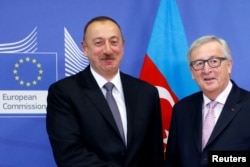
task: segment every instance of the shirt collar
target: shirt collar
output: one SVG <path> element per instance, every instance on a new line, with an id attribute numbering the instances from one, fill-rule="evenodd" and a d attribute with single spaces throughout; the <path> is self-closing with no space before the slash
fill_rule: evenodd
<path id="1" fill-rule="evenodd" d="M 101 88 L 103 88 L 104 84 L 106 84 L 108 81 L 103 77 L 99 74 L 90 66 L 91 73 L 92 73 L 94 77 L 97 82 L 98 86 Z M 114 77 L 110 82 L 112 82 L 115 86 L 116 89 L 120 92 L 122 92 L 122 86 L 120 77 L 120 73 L 119 69 L 117 73 Z"/>

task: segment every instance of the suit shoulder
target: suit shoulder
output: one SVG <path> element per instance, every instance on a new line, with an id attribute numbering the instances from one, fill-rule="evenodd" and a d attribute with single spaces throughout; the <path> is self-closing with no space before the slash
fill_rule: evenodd
<path id="1" fill-rule="evenodd" d="M 150 89 L 155 89 L 157 88 L 153 85 L 143 80 L 132 76 L 124 73 L 121 73 L 121 77 L 122 81 L 123 81 L 130 85 L 131 86 L 137 86 Z"/>
<path id="2" fill-rule="evenodd" d="M 200 91 L 198 92 L 196 92 L 194 93 L 184 97 L 177 102 L 176 105 L 183 104 L 184 103 L 189 104 L 194 102 L 195 101 L 202 100 L 202 92 Z"/>
<path id="3" fill-rule="evenodd" d="M 250 91 L 247 90 L 239 87 L 239 91 L 240 90 L 242 95 L 245 95 L 249 97 L 250 95 Z"/>
<path id="4" fill-rule="evenodd" d="M 242 100 L 248 103 L 250 103 L 250 91 L 246 90 L 247 89 L 240 88 L 240 96 Z"/>
<path id="5" fill-rule="evenodd" d="M 50 89 L 54 87 L 63 87 L 61 88 L 65 87 L 69 88 L 77 85 L 75 84 L 78 84 L 78 79 L 80 76 L 81 74 L 82 76 L 82 72 L 81 72 L 74 74 L 75 75 L 68 76 L 57 81 L 51 84 L 49 88 Z"/>

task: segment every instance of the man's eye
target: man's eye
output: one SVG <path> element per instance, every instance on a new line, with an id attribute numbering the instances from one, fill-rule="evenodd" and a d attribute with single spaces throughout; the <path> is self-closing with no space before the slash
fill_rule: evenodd
<path id="1" fill-rule="evenodd" d="M 112 46 L 113 45 L 117 45 L 118 43 L 118 41 L 111 41 Z"/>
<path id="2" fill-rule="evenodd" d="M 102 41 L 96 41 L 93 43 L 97 46 L 99 46 L 103 45 L 103 42 Z"/>
<path id="3" fill-rule="evenodd" d="M 210 62 L 211 63 L 215 64 L 218 63 L 218 59 L 211 59 Z"/>
<path id="4" fill-rule="evenodd" d="M 197 61 L 195 64 L 195 66 L 200 66 L 204 63 L 201 61 Z"/>

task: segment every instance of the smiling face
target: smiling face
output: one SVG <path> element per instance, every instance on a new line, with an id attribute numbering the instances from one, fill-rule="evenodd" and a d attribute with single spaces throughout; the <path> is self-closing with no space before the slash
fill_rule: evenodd
<path id="1" fill-rule="evenodd" d="M 118 26 L 113 22 L 109 20 L 102 20 L 100 21 L 95 21 L 91 23 L 88 27 L 86 31 L 85 39 L 82 43 L 82 45 L 84 53 L 88 58 L 91 66 L 97 73 L 101 75 L 108 80 L 111 80 L 118 71 L 120 63 L 122 59 L 124 52 L 124 40 L 123 40 L 121 32 Z"/>
<path id="2" fill-rule="evenodd" d="M 230 76 L 232 68 L 232 60 L 224 60 L 226 61 L 221 61 L 221 65 L 219 67 L 213 68 L 209 66 L 207 62 L 205 64 L 204 68 L 200 70 L 194 70 L 191 66 L 191 71 L 193 79 L 195 79 L 197 83 L 205 95 L 209 97 L 212 101 L 213 100 L 225 89 L 228 84 L 230 80 Z M 193 49 L 191 53 L 191 58 L 190 56 L 191 61 L 200 60 L 204 60 L 208 59 L 212 57 L 225 57 L 223 50 L 220 43 L 216 41 L 211 41 L 209 42 L 204 44 L 198 47 Z"/>

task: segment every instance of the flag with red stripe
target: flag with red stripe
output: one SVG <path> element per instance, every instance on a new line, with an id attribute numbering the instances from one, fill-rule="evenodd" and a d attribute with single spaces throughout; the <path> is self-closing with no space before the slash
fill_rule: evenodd
<path id="1" fill-rule="evenodd" d="M 181 98 L 190 94 L 198 90 L 197 85 L 193 81 L 188 67 L 186 55 L 188 47 L 185 33 L 179 11 L 178 7 L 175 0 L 161 0 L 155 20 L 153 28 L 145 57 L 140 75 L 140 79 L 144 80 L 156 86 L 159 92 L 161 105 L 162 114 L 163 130 L 163 138 L 164 150 L 166 149 L 168 134 L 171 118 L 173 105 Z"/>

